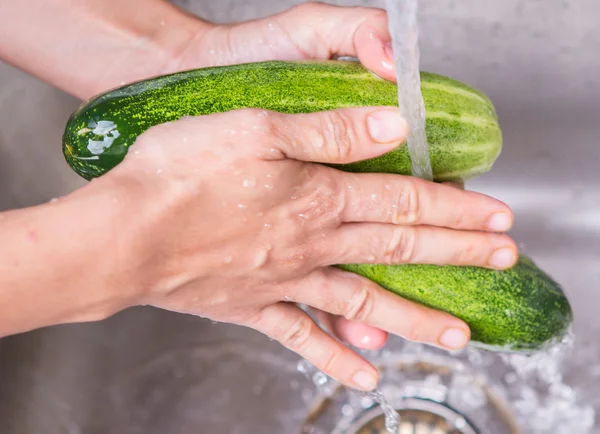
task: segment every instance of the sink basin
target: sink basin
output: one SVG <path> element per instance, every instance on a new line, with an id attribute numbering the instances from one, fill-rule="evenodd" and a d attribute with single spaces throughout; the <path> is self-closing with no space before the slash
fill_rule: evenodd
<path id="1" fill-rule="evenodd" d="M 563 365 L 563 377 L 581 404 L 600 412 L 600 251 L 600 150 L 598 143 L 598 102 L 600 98 L 600 56 L 596 56 L 600 35 L 594 17 L 600 16 L 600 4 L 594 0 L 507 0 L 500 2 L 489 0 L 442 0 L 422 3 L 423 68 L 455 77 L 483 89 L 497 105 L 505 136 L 503 152 L 492 172 L 468 183 L 467 188 L 487 193 L 509 203 L 517 213 L 513 235 L 524 251 L 563 285 L 575 312 L 575 346 Z M 318 400 L 313 384 L 296 370 L 297 356 L 252 330 L 149 308 L 134 308 L 99 323 L 59 326 L 0 339 L 0 434 L 196 434 L 205 432 L 254 433 L 299 433 Z M 84 183 L 63 162 L 60 148 L 62 128 L 78 101 L 6 65 L 0 63 L 0 210 L 32 205 L 69 192 Z M 297 2 L 280 0 L 275 8 L 270 1 L 182 1 L 174 2 L 214 21 L 247 19 L 278 11 Z M 336 4 L 382 6 L 382 2 L 340 2 Z M 405 348 L 401 339 L 391 339 L 389 350 Z M 501 375 L 501 370 L 491 366 L 486 377 L 493 379 Z M 589 433 L 600 433 L 599 423 Z"/>

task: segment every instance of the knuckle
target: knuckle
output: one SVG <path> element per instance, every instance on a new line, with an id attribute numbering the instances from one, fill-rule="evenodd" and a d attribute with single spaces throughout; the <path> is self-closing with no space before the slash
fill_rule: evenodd
<path id="1" fill-rule="evenodd" d="M 357 136 L 352 120 L 346 115 L 339 111 L 331 111 L 323 114 L 321 128 L 321 132 L 326 150 L 334 161 L 347 162 L 351 156 L 352 148 Z"/>
<path id="2" fill-rule="evenodd" d="M 306 197 L 306 210 L 303 214 L 307 219 L 318 224 L 327 223 L 334 221 L 338 223 L 341 222 L 341 218 L 344 208 L 344 197 L 339 193 L 338 189 L 332 179 L 321 177 L 322 179 L 317 180 L 318 184 Z"/>
<path id="3" fill-rule="evenodd" d="M 413 224 L 418 221 L 420 212 L 419 193 L 419 189 L 416 181 L 410 177 L 406 177 L 403 181 L 402 187 L 398 192 L 393 202 L 393 223 L 397 224 L 402 223 L 409 224 Z"/>
<path id="4" fill-rule="evenodd" d="M 373 310 L 374 300 L 374 290 L 368 286 L 361 285 L 355 292 L 348 302 L 345 315 L 345 318 L 351 321 L 365 322 L 369 318 Z"/>
<path id="5" fill-rule="evenodd" d="M 310 317 L 303 315 L 294 321 L 288 329 L 281 335 L 280 341 L 282 344 L 293 351 L 297 352 L 303 349 L 309 342 L 313 332 L 314 327 L 314 323 Z"/>
<path id="6" fill-rule="evenodd" d="M 417 240 L 417 229 L 412 227 L 401 227 L 399 228 L 395 228 L 384 252 L 384 257 L 387 263 L 391 264 L 404 263 L 411 263 L 415 255 Z"/>

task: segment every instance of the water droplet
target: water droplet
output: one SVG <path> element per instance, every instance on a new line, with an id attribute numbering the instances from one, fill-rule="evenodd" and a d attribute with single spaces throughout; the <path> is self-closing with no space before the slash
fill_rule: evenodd
<path id="1" fill-rule="evenodd" d="M 352 190 L 355 188 L 353 186 L 349 184 L 347 187 L 348 190 Z"/>
<path id="2" fill-rule="evenodd" d="M 268 112 L 265 110 L 261 110 L 260 112 L 259 110 L 258 116 L 260 117 L 264 117 L 268 116 Z"/>
<path id="3" fill-rule="evenodd" d="M 226 258 L 225 256 L 224 263 L 227 264 L 231 263 L 233 259 L 232 256 L 227 256 Z"/>
<path id="4" fill-rule="evenodd" d="M 371 200 L 377 200 L 377 195 L 375 194 L 373 194 L 369 197 L 371 197 Z"/>
<path id="5" fill-rule="evenodd" d="M 285 302 L 291 302 L 292 300 L 290 296 L 284 296 L 284 298 L 283 298 Z"/>
<path id="6" fill-rule="evenodd" d="M 393 64 L 384 60 L 381 62 L 382 67 L 387 70 L 392 70 L 393 68 Z"/>
<path id="7" fill-rule="evenodd" d="M 369 35 L 369 39 L 372 40 L 373 40 L 375 36 L 373 32 L 370 32 Z"/>
<path id="8" fill-rule="evenodd" d="M 134 151 L 134 155 L 136 155 L 136 156 L 141 154 L 141 151 L 137 149 Z"/>
<path id="9" fill-rule="evenodd" d="M 60 199 L 56 198 L 52 198 L 50 201 L 50 203 L 55 203 Z"/>
<path id="10" fill-rule="evenodd" d="M 370 255 L 367 259 L 368 259 L 368 261 L 372 263 L 373 262 L 377 259 L 376 258 L 374 255 Z"/>
<path id="11" fill-rule="evenodd" d="M 318 371 L 313 376 L 313 381 L 316 386 L 322 386 L 326 385 L 328 381 L 328 377 L 322 372 Z"/>
<path id="12" fill-rule="evenodd" d="M 268 229 L 269 228 L 271 228 L 271 224 L 269 223 L 264 223 L 264 224 L 263 226 Z"/>
<path id="13" fill-rule="evenodd" d="M 158 174 L 162 173 L 163 169 L 160 169 L 160 168 L 156 170 L 156 174 Z"/>
<path id="14" fill-rule="evenodd" d="M 263 186 L 267 189 L 272 189 L 275 187 L 271 184 L 266 184 Z"/>
<path id="15" fill-rule="evenodd" d="M 275 29 L 275 28 L 271 20 L 268 20 L 268 21 L 267 25 L 269 30 L 272 31 Z"/>
<path id="16" fill-rule="evenodd" d="M 256 183 L 256 181 L 254 178 L 250 178 L 248 179 L 244 179 L 242 183 L 243 186 L 247 188 L 255 187 Z"/>
<path id="17" fill-rule="evenodd" d="M 505 312 L 506 314 L 509 318 L 512 316 L 512 315 L 510 310 L 508 309 L 507 308 Z"/>
<path id="18" fill-rule="evenodd" d="M 215 55 L 216 53 L 217 52 L 213 49 L 212 49 L 207 52 L 211 55 Z"/>
<path id="19" fill-rule="evenodd" d="M 272 178 L 272 174 L 270 173 L 268 173 L 264 176 L 266 176 L 266 178 Z"/>
<path id="20" fill-rule="evenodd" d="M 350 416 L 352 416 L 354 414 L 354 410 L 352 406 L 347 404 L 342 407 L 342 414 L 347 417 Z"/>
<path id="21" fill-rule="evenodd" d="M 254 266 L 255 268 L 259 268 L 263 266 L 267 261 L 268 257 L 268 254 L 271 249 L 269 245 L 268 247 L 263 249 L 259 249 L 259 250 L 254 259 Z"/>
<path id="22" fill-rule="evenodd" d="M 306 219 L 307 217 L 305 214 L 301 213 L 297 215 L 299 216 L 299 217 L 303 219 Z"/>
<path id="23" fill-rule="evenodd" d="M 242 209 L 246 209 L 248 206 L 246 204 L 240 203 L 238 204 L 238 208 Z"/>
<path id="24" fill-rule="evenodd" d="M 308 361 L 303 359 L 298 362 L 296 367 L 297 371 L 303 374 L 307 374 L 311 372 L 313 367 Z"/>
<path id="25" fill-rule="evenodd" d="M 387 184 L 388 185 L 384 185 L 386 186 L 384 187 L 386 191 L 391 191 L 392 189 L 391 185 Z"/>

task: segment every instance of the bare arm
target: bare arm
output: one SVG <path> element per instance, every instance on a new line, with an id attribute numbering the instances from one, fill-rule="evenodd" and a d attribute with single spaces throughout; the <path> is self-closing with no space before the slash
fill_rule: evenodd
<path id="1" fill-rule="evenodd" d="M 98 320 L 106 317 L 128 306 L 136 284 L 126 276 L 134 275 L 135 256 L 131 249 L 136 243 L 131 239 L 127 215 L 135 213 L 133 206 L 135 199 L 133 195 L 123 196 L 128 187 L 116 184 L 109 177 L 90 184 L 72 194 L 53 202 L 30 208 L 0 213 L 0 337 L 54 324 Z"/>
<path id="2" fill-rule="evenodd" d="M 210 25 L 184 13 L 179 9 L 162 0 L 52 0 L 3 0 L 0 4 L 0 58 L 77 97 L 86 98 L 106 89 L 139 79 L 172 71 L 178 67 L 177 60 L 190 41 Z"/>

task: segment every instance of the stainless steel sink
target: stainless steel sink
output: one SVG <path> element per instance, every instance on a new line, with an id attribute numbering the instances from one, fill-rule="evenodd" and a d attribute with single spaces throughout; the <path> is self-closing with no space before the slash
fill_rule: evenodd
<path id="1" fill-rule="evenodd" d="M 504 151 L 492 172 L 468 184 L 468 188 L 486 192 L 508 202 L 516 211 L 516 224 L 513 234 L 524 250 L 564 285 L 575 310 L 575 346 L 564 367 L 565 382 L 574 388 L 580 401 L 600 411 L 600 171 L 600 141 L 597 136 L 600 117 L 600 58 L 597 54 L 600 36 L 596 22 L 600 14 L 600 3 L 594 0 L 462 0 L 439 0 L 422 3 L 423 68 L 446 74 L 476 85 L 490 95 L 497 106 L 505 134 Z M 232 433 L 297 433 L 315 405 L 312 383 L 296 372 L 297 357 L 254 331 L 148 308 L 135 308 L 98 323 L 54 327 L 0 340 L 0 434 L 135 434 L 227 432 Z M 28 206 L 64 194 L 84 183 L 65 166 L 60 150 L 62 127 L 78 101 L 0 63 L 0 209 Z M 237 0 L 175 2 L 213 21 L 248 19 L 278 11 L 299 1 Z M 343 4 L 382 6 L 382 2 L 339 2 Z M 501 375 L 498 369 L 492 366 L 487 373 L 490 378 Z M 400 348 L 402 341 L 394 338 L 389 348 Z"/>

